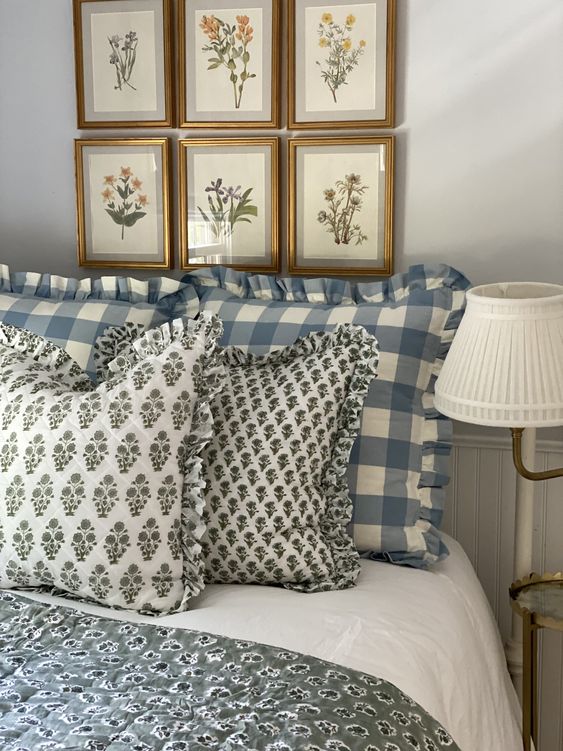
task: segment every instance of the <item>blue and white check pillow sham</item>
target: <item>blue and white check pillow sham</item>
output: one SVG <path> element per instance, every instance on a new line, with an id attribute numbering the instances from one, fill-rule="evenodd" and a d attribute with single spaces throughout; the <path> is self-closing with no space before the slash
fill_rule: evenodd
<path id="1" fill-rule="evenodd" d="M 449 480 L 449 456 L 451 448 L 451 422 L 434 410 L 433 386 L 463 312 L 467 278 L 448 266 L 412 266 L 409 271 L 381 282 L 354 284 L 341 280 L 281 278 L 247 274 L 219 267 L 198 270 L 184 277 L 183 281 L 193 283 L 200 297 L 202 309 L 216 313 L 224 323 L 223 346 L 233 345 L 255 354 L 263 354 L 288 344 L 313 331 L 332 329 L 338 323 L 360 324 L 377 337 L 381 348 L 379 376 L 371 385 L 364 407 L 360 434 L 352 451 L 348 479 L 354 507 L 350 531 L 362 555 L 423 568 L 448 554 L 439 534 L 446 485 Z"/>
<path id="2" fill-rule="evenodd" d="M 95 280 L 88 278 L 81 280 L 31 272 L 10 272 L 6 265 L 0 265 L 0 322 L 13 325 L 45 337 L 65 350 L 91 377 L 95 379 L 94 346 L 97 339 L 108 327 L 121 326 L 129 322 L 140 324 L 145 331 L 183 315 L 196 316 L 198 309 L 199 301 L 193 289 L 178 281 L 167 277 L 156 277 L 146 280 L 139 280 L 128 277 L 107 276 Z"/>

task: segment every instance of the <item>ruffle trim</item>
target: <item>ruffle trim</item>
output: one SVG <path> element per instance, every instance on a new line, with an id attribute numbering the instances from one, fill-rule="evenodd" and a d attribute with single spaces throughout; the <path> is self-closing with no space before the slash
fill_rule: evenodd
<path id="1" fill-rule="evenodd" d="M 262 367 L 277 363 L 287 363 L 294 359 L 340 347 L 349 350 L 351 361 L 356 363 L 348 391 L 340 408 L 331 458 L 321 480 L 321 489 L 326 501 L 326 512 L 319 526 L 322 536 L 333 557 L 333 572 L 331 578 L 299 584 L 285 583 L 285 588 L 308 593 L 338 589 L 345 589 L 354 585 L 360 570 L 359 557 L 353 541 L 346 529 L 352 517 L 353 505 L 348 487 L 347 476 L 350 453 L 359 432 L 364 401 L 371 383 L 377 374 L 379 352 L 377 340 L 362 327 L 348 324 L 339 324 L 330 332 L 323 331 L 310 333 L 293 344 L 263 356 L 251 354 L 234 347 L 227 348 L 224 355 L 225 365 L 233 367 Z"/>
<path id="2" fill-rule="evenodd" d="M 95 387 L 91 380 L 78 364 L 73 360 L 67 352 L 57 345 L 41 336 L 9 324 L 0 323 L 0 344 L 22 354 L 27 355 L 40 365 L 54 372 L 50 373 L 57 381 L 63 381 L 65 386 L 71 390 L 84 392 L 93 390 Z"/>
<path id="3" fill-rule="evenodd" d="M 168 296 L 186 289 L 187 285 L 179 280 L 163 276 L 140 280 L 132 277 L 104 276 L 98 279 L 86 278 L 82 279 L 68 278 L 48 273 L 26 272 L 10 272 L 8 265 L 0 264 L 0 292 L 14 293 L 56 300 L 81 300 L 94 299 L 115 300 L 135 304 L 139 303 L 158 304 Z"/>
<path id="4" fill-rule="evenodd" d="M 94 360 L 96 371 L 97 382 L 100 383 L 106 380 L 110 377 L 111 373 L 108 366 L 111 361 L 115 359 L 117 353 L 128 356 L 132 354 L 133 350 L 132 346 L 134 341 L 143 335 L 145 328 L 143 324 L 128 322 L 121 326 L 107 328 L 96 340 L 94 347 Z"/>
<path id="5" fill-rule="evenodd" d="M 139 338 L 127 345 L 127 349 L 107 364 L 108 382 L 124 376 L 134 366 L 150 356 L 159 356 L 172 342 L 180 342 L 185 349 L 190 350 L 200 346 L 202 351 L 198 359 L 198 367 L 194 369 L 194 384 L 196 396 L 193 407 L 191 427 L 183 458 L 184 478 L 182 500 L 182 537 L 184 596 L 176 612 L 186 610 L 188 601 L 204 589 L 204 566 L 201 543 L 205 530 L 203 515 L 205 504 L 204 492 L 205 483 L 202 477 L 203 450 L 213 436 L 213 419 L 210 402 L 220 391 L 224 383 L 225 373 L 218 344 L 223 332 L 223 325 L 217 317 L 204 313 L 197 319 L 178 319 L 146 332 Z M 132 334 L 132 330 L 122 325 L 107 339 L 107 346 L 112 341 L 116 347 L 124 341 L 127 333 Z"/>
<path id="6" fill-rule="evenodd" d="M 342 279 L 278 277 L 258 274 L 250 274 L 225 267 L 217 266 L 199 269 L 183 277 L 182 282 L 195 285 L 201 294 L 209 287 L 221 288 L 240 298 L 280 301 L 292 301 L 331 305 L 370 303 L 385 304 L 397 303 L 405 298 L 411 291 L 437 289 L 442 287 L 454 290 L 465 290 L 471 285 L 466 277 L 454 268 L 444 264 L 426 265 L 420 264 L 411 266 L 407 272 L 396 274 L 384 280 L 365 283 L 353 283 Z"/>

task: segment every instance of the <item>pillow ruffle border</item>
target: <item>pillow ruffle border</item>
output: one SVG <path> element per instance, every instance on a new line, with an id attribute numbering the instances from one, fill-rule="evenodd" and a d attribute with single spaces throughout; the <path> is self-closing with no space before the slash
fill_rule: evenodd
<path id="1" fill-rule="evenodd" d="M 190 295 L 189 285 L 173 278 L 162 276 L 141 280 L 132 277 L 104 276 L 98 279 L 86 278 L 80 279 L 64 277 L 48 273 L 30 272 L 10 272 L 9 266 L 0 263 L 0 293 L 9 293 L 58 301 L 71 301 L 102 300 L 128 303 L 132 305 L 141 304 L 153 305 L 169 310 L 171 314 L 176 310 L 175 315 L 197 315 L 198 305 L 195 296 Z M 180 307 L 186 308 L 184 313 Z"/>
<path id="2" fill-rule="evenodd" d="M 348 324 L 339 324 L 330 332 L 319 331 L 311 333 L 290 345 L 266 355 L 253 355 L 234 347 L 224 349 L 224 362 L 227 367 L 264 367 L 278 363 L 287 363 L 298 358 L 340 347 L 350 348 L 351 358 L 356 364 L 348 391 L 340 407 L 334 444 L 329 462 L 322 474 L 321 492 L 326 502 L 326 511 L 320 525 L 320 532 L 333 556 L 334 569 L 331 579 L 299 584 L 285 583 L 285 588 L 308 593 L 348 588 L 354 585 L 360 570 L 359 556 L 352 539 L 346 530 L 352 516 L 353 508 L 347 481 L 347 472 L 350 453 L 359 431 L 364 401 L 371 383 L 376 376 L 379 357 L 378 341 L 362 327 Z"/>
<path id="3" fill-rule="evenodd" d="M 203 331 L 203 351 L 193 372 L 196 397 L 193 407 L 189 441 L 185 444 L 183 458 L 182 532 L 184 595 L 177 613 L 187 609 L 188 600 L 200 593 L 205 587 L 201 540 L 205 531 L 203 516 L 205 504 L 204 492 L 205 483 L 202 477 L 203 449 L 210 442 L 213 432 L 212 399 L 219 393 L 224 382 L 225 374 L 218 343 L 223 333 L 223 326 L 218 318 L 206 313 L 196 319 L 176 319 L 146 332 L 106 365 L 108 372 L 107 387 L 125 377 L 128 371 L 150 356 L 159 356 L 172 342 L 179 342 L 187 349 L 191 349 Z M 117 327 L 106 334 L 114 343 L 122 342 L 127 334 L 126 327 Z M 133 330 L 129 329 L 130 336 Z"/>
<path id="4" fill-rule="evenodd" d="M 182 277 L 182 282 L 204 287 L 220 287 L 240 298 L 292 302 L 305 302 L 331 306 L 367 303 L 382 304 L 390 304 L 399 302 L 415 289 L 430 290 L 442 287 L 458 290 L 466 290 L 470 285 L 466 277 L 460 272 L 447 264 L 436 264 L 428 265 L 421 264 L 410 266 L 407 272 L 397 274 L 378 282 L 356 283 L 341 279 L 317 278 L 278 277 L 260 274 L 252 274 L 221 266 L 208 267 L 196 270 Z"/>

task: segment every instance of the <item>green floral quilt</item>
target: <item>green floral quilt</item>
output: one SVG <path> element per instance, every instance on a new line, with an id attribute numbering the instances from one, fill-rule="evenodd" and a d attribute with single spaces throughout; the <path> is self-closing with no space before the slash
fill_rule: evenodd
<path id="1" fill-rule="evenodd" d="M 7 591 L 0 592 L 0 748 L 4 751 L 45 751 L 54 749 L 97 751 L 201 751 L 211 749 L 237 751 L 460 751 L 448 733 L 417 704 L 386 681 L 310 657 L 278 648 L 183 629 L 124 622 L 82 614 L 66 607 L 48 606 Z"/>

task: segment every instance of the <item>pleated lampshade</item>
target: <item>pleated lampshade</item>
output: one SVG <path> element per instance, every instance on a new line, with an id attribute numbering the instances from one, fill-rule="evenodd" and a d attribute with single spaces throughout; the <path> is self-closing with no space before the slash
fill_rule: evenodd
<path id="1" fill-rule="evenodd" d="M 437 410 L 454 419 L 486 426 L 513 427 L 535 427 L 563 425 L 563 285 L 536 283 L 498 283 L 479 286 L 467 292 L 467 309 L 436 383 L 435 404 Z"/>

